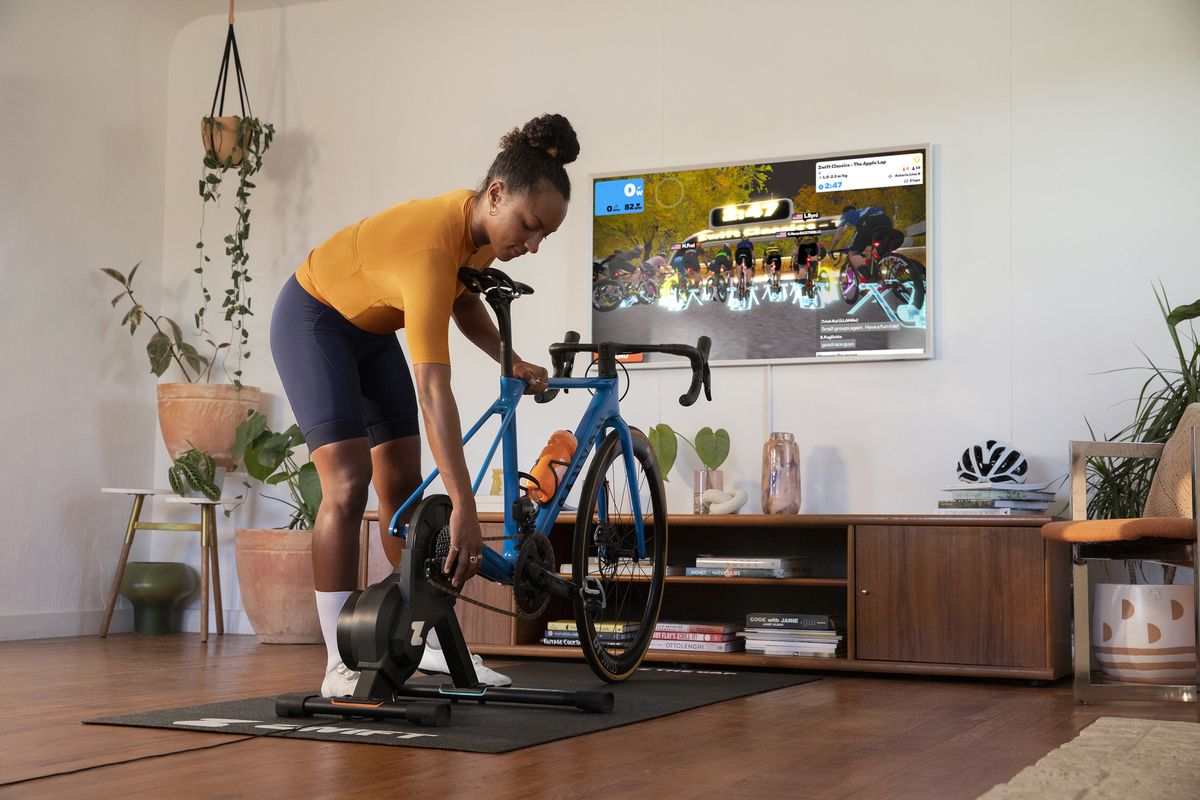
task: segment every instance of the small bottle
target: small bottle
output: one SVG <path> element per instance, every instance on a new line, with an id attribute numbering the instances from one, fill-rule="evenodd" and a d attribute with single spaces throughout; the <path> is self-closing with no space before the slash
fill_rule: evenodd
<path id="1" fill-rule="evenodd" d="M 542 450 L 536 463 L 530 473 L 536 483 L 530 482 L 526 487 L 530 498 L 539 503 L 547 503 L 554 497 L 560 482 L 565 475 L 577 447 L 577 440 L 569 431 L 559 430 L 552 434 L 547 444 Z"/>

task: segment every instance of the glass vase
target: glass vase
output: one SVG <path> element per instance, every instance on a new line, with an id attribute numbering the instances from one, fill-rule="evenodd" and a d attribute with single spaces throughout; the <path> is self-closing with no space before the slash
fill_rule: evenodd
<path id="1" fill-rule="evenodd" d="M 761 507 L 764 514 L 795 514 L 799 512 L 801 497 L 798 447 L 791 433 L 773 432 L 763 447 Z"/>
<path id="2" fill-rule="evenodd" d="M 709 489 L 723 490 L 723 472 L 719 470 L 696 470 L 694 476 L 693 514 L 707 514 L 708 512 L 702 498 L 704 492 Z"/>

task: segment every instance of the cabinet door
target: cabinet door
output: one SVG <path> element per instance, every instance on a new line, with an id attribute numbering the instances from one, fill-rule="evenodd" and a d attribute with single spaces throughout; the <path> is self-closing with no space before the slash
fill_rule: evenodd
<path id="1" fill-rule="evenodd" d="M 1046 591 L 1043 541 L 1037 528 L 978 527 L 857 526 L 855 530 L 856 604 L 856 656 L 860 659 L 978 665 L 1038 667 L 1046 666 Z"/>

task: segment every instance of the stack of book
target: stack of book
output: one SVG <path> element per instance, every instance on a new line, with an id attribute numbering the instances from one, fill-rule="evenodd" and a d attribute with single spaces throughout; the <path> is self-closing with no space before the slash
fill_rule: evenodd
<path id="1" fill-rule="evenodd" d="M 812 575 L 812 567 L 804 557 L 733 557 L 702 555 L 696 558 L 695 565 L 685 569 L 685 576 L 719 577 L 792 578 Z"/>
<path id="2" fill-rule="evenodd" d="M 753 654 L 785 656 L 824 657 L 845 657 L 845 618 L 835 615 L 787 613 L 754 612 L 747 614 L 745 631 L 737 634 L 745 639 L 745 652 Z"/>
<path id="3" fill-rule="evenodd" d="M 743 650 L 744 642 L 738 636 L 737 626 L 732 624 L 659 621 L 656 625 L 649 647 L 658 650 L 674 650 L 708 652 L 731 652 Z"/>
<path id="4" fill-rule="evenodd" d="M 577 625 L 575 620 L 554 620 L 547 623 L 547 627 L 540 641 L 543 645 L 563 647 L 580 647 Z M 640 626 L 635 622 L 613 621 L 596 623 L 597 634 L 603 644 L 619 647 L 633 639 Z"/>
<path id="5" fill-rule="evenodd" d="M 938 501 L 938 512 L 945 514 L 990 515 L 1031 515 L 1046 514 L 1055 502 L 1055 492 L 1050 488 L 1054 481 L 1032 484 L 996 483 L 981 482 L 977 483 L 962 482 L 943 487 L 947 497 Z"/>

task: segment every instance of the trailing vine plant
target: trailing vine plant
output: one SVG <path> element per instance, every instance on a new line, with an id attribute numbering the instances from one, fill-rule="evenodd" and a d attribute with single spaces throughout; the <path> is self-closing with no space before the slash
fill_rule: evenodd
<path id="1" fill-rule="evenodd" d="M 205 282 L 205 264 L 212 260 L 205 254 L 204 229 L 207 203 L 220 204 L 223 175 L 236 167 L 238 179 L 235 207 L 236 220 L 233 232 L 224 237 L 225 253 L 230 259 L 230 284 L 222 299 L 223 318 L 230 326 L 229 341 L 233 355 L 233 369 L 229 370 L 228 355 L 222 367 L 235 386 L 241 387 L 242 361 L 250 357 L 249 334 L 245 318 L 253 314 L 247 284 L 252 280 L 247 266 L 249 257 L 246 245 L 250 235 L 250 197 L 255 185 L 250 179 L 261 169 L 264 157 L 274 137 L 274 126 L 255 117 L 239 117 L 236 134 L 237 148 L 222 162 L 213 149 L 206 149 L 198 191 L 203 201 L 199 241 L 196 245 L 200 260 L 194 271 L 199 277 L 202 294 L 202 304 L 194 316 L 196 330 L 213 348 L 224 349 L 213 341 L 208 325 L 207 312 L 212 296 Z M 211 142 L 220 136 L 220 122 L 211 116 L 203 118 L 205 141 Z M 215 359 L 207 366 L 210 373 Z"/>

